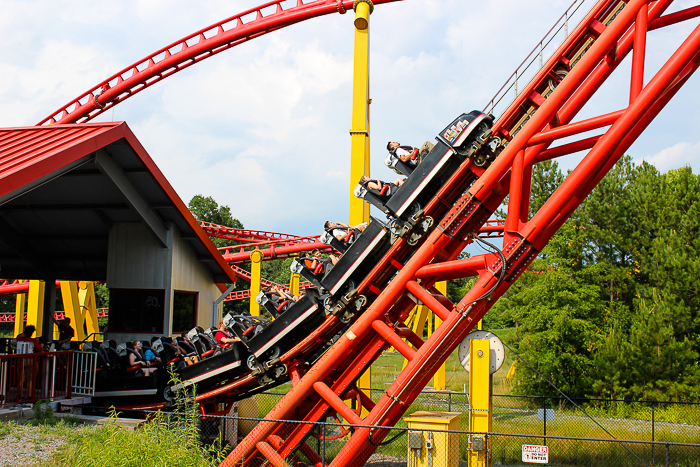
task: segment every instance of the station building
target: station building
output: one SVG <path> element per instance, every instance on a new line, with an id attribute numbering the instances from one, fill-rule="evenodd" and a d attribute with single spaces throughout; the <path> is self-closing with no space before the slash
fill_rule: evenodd
<path id="1" fill-rule="evenodd" d="M 56 280 L 105 282 L 110 291 L 109 321 L 106 338 L 121 342 L 187 331 L 197 325 L 209 327 L 221 316 L 222 300 L 227 284 L 236 280 L 231 269 L 125 122 L 109 122 L 0 129 L 0 278 L 37 279 L 53 285 Z M 49 335 L 51 323 L 48 318 L 55 310 L 56 288 L 46 286 L 43 307 L 43 335 Z"/>

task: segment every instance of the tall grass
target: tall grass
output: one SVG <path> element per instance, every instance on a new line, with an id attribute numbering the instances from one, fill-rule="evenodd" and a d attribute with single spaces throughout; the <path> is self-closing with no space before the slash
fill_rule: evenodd
<path id="1" fill-rule="evenodd" d="M 81 432 L 68 447 L 62 450 L 52 459 L 53 465 L 69 465 L 77 467 L 103 467 L 107 466 L 142 467 L 190 467 L 217 466 L 223 459 L 226 453 L 218 446 L 203 445 L 200 440 L 199 417 L 195 400 L 194 387 L 184 389 L 175 395 L 175 409 L 173 413 L 156 412 L 135 431 L 128 431 L 118 427 L 118 413 L 113 411 L 111 417 L 114 422 L 92 430 Z"/>

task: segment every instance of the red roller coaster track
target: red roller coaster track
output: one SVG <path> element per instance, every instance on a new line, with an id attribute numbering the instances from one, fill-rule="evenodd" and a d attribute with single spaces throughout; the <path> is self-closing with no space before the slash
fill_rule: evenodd
<path id="1" fill-rule="evenodd" d="M 700 16 L 700 6 L 663 16 L 674 0 L 600 0 L 493 125 L 489 138 L 497 150 L 486 169 L 468 158 L 423 209 L 426 215 L 434 216 L 437 225 L 412 248 L 404 238 L 399 238 L 356 288 L 376 293 L 342 337 L 309 369 L 289 361 L 294 386 L 256 428 L 235 448 L 222 466 L 295 463 L 295 452 L 300 449 L 312 464 L 321 465 L 321 459 L 307 443 L 311 425 L 276 420 L 320 421 L 340 411 L 354 430 L 330 466 L 363 465 L 389 431 L 379 427 L 395 425 L 443 362 L 503 293 L 516 281 L 568 217 L 700 66 L 700 26 L 696 27 L 645 86 L 645 51 L 648 32 Z M 238 15 L 192 35 L 123 70 L 48 117 L 40 124 L 85 122 L 132 95 L 186 67 L 247 40 L 308 18 L 347 9 L 352 2 L 327 0 L 301 4 L 284 11 L 276 1 Z M 345 409 L 345 401 L 359 394 L 355 381 L 391 344 L 410 361 L 376 402 L 363 395 L 359 398 L 367 413 L 364 418 Z M 628 107 L 574 123 L 575 116 L 631 51 L 632 57 Z M 528 217 L 533 165 L 537 162 L 585 151 L 582 160 L 550 198 L 532 217 Z M 456 258 L 506 198 L 508 209 L 501 250 L 464 259 Z M 417 299 L 442 319 L 442 323 L 425 342 L 401 324 Z M 435 282 L 460 277 L 478 277 L 474 285 L 458 303 L 453 304 L 433 287 Z M 245 25 L 240 18 L 253 13 L 257 17 Z M 563 138 L 577 139 L 555 147 L 550 146 Z M 581 137 L 590 130 L 601 130 L 597 136 Z M 234 384 L 215 391 L 218 396 L 233 388 Z M 404 336 L 415 348 L 399 344 Z M 265 17 L 264 8 L 276 9 Z"/>
<path id="2" fill-rule="evenodd" d="M 316 17 L 334 13 L 344 13 L 348 10 L 352 11 L 353 0 L 317 0 L 304 3 L 300 0 L 296 0 L 296 5 L 287 9 L 281 7 L 287 0 L 274 0 L 209 26 L 163 48 L 118 72 L 60 108 L 37 124 L 40 125 L 70 123 L 85 123 L 139 92 L 186 68 L 214 55 L 272 31 Z M 374 5 L 394 2 L 400 0 L 373 0 Z"/>
<path id="3" fill-rule="evenodd" d="M 355 429 L 344 446 L 332 461 L 330 466 L 363 465 L 389 432 L 376 426 L 394 426 L 451 352 L 506 290 L 516 281 L 563 223 L 700 65 L 700 26 L 695 29 L 644 87 L 646 32 L 700 16 L 698 6 L 662 17 L 672 0 L 644 1 L 601 0 L 597 3 L 492 128 L 491 141 L 502 148 L 485 172 L 468 160 L 442 188 L 435 197 L 452 206 L 410 258 L 391 258 L 400 249 L 400 239 L 366 278 L 380 293 L 349 329 L 294 386 L 258 426 L 231 453 L 222 466 L 243 464 L 257 466 L 267 461 L 275 465 L 294 462 L 297 449 L 313 463 L 322 462 L 307 443 L 310 425 L 275 420 L 321 421 L 338 410 Z M 357 379 L 385 349 L 402 339 L 407 336 L 416 349 L 394 345 L 410 361 L 377 401 L 361 398 L 368 415 L 362 418 L 344 409 L 344 400 L 355 396 Z M 633 52 L 628 107 L 574 123 L 573 118 L 629 53 Z M 533 163 L 581 151 L 587 151 L 580 163 L 532 218 L 528 216 Z M 508 211 L 502 250 L 461 260 L 455 258 L 507 196 Z M 426 341 L 408 332 L 399 324 L 414 304 L 414 296 L 444 321 Z M 477 281 L 459 303 L 453 304 L 432 286 L 438 280 L 476 275 Z M 388 284 L 378 282 L 377 269 L 394 267 L 396 274 Z M 550 149 L 551 144 L 565 137 L 579 137 L 577 141 Z M 602 129 L 598 136 L 585 138 L 578 135 L 594 129 Z"/>

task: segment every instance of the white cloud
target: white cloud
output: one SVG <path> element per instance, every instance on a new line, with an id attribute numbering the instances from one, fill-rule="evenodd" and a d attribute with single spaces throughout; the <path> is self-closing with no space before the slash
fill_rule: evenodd
<path id="1" fill-rule="evenodd" d="M 227 204 L 247 227 L 301 234 L 319 233 L 322 221 L 328 218 L 342 219 L 347 217 L 353 49 L 352 14 L 313 19 L 245 43 L 187 69 L 133 97 L 115 108 L 114 119 L 126 121 L 185 201 L 197 193 L 213 196 L 220 204 Z M 459 113 L 482 108 L 568 5 L 571 0 L 494 0 L 487 2 L 467 2 L 463 0 L 400 1 L 376 7 L 371 20 L 371 171 L 374 176 L 389 178 L 395 175 L 383 166 L 387 140 L 417 145 L 431 138 Z M 1 0 L 0 30 L 4 39 L 0 65 L 0 126 L 30 125 L 110 75 L 166 45 L 215 22 L 262 3 L 258 0 L 201 0 L 145 0 L 74 2 L 52 2 L 45 0 Z M 682 166 L 699 147 L 686 142 L 700 124 L 699 93 L 690 82 L 628 153 L 644 154 L 661 168 L 672 159 Z M 678 43 L 680 34 L 669 31 L 649 33 L 647 62 L 660 65 L 670 46 Z M 607 99 L 592 104 L 591 113 L 618 110 L 605 107 L 626 99 Z M 624 71 L 609 93 L 630 82 Z M 690 25 L 678 25 L 683 33 Z M 109 112 L 100 119 L 112 119 Z"/>
<path id="2" fill-rule="evenodd" d="M 700 142 L 693 143 L 687 142 L 681 142 L 666 148 L 655 154 L 635 160 L 636 163 L 641 163 L 643 160 L 657 167 L 658 170 L 663 173 L 669 170 L 675 169 L 686 166 L 696 167 L 700 167 Z M 697 173 L 697 169 L 694 171 Z"/>

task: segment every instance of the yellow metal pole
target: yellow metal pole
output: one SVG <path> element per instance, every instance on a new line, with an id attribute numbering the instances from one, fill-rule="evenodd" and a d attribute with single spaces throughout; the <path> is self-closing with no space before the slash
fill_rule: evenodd
<path id="1" fill-rule="evenodd" d="M 35 337 L 39 337 L 42 335 L 43 325 L 44 293 L 45 295 L 45 282 L 38 280 L 30 280 L 27 309 L 27 325 L 34 325 L 36 329 Z"/>
<path id="2" fill-rule="evenodd" d="M 490 343 L 488 339 L 471 339 L 470 344 L 470 365 L 469 384 L 470 418 L 469 431 L 474 432 L 487 433 L 491 431 L 492 419 L 490 360 Z M 486 435 L 480 435 L 472 434 L 469 453 L 469 467 L 490 467 L 489 444 Z"/>
<path id="3" fill-rule="evenodd" d="M 84 315 L 82 312 L 79 299 L 78 288 L 77 282 L 73 281 L 61 281 L 60 284 L 62 299 L 64 306 L 65 316 L 71 319 L 71 326 L 76 331 L 72 340 L 81 341 L 85 339 L 84 324 Z"/>
<path id="4" fill-rule="evenodd" d="M 82 281 L 77 284 L 78 292 L 78 302 L 80 306 L 81 322 L 81 331 L 84 322 L 87 334 L 87 335 L 99 333 L 99 328 L 97 312 L 97 307 L 94 290 L 94 282 L 84 282 Z"/>
<path id="5" fill-rule="evenodd" d="M 262 252 L 257 248 L 250 253 L 251 261 L 251 273 L 250 296 L 250 316 L 260 316 L 260 308 L 256 300 L 256 298 L 260 291 L 261 287 L 260 283 L 261 279 L 261 264 L 263 257 Z"/>
<path id="6" fill-rule="evenodd" d="M 15 321 L 14 332 L 15 337 L 23 332 L 26 307 L 26 302 L 27 294 L 17 294 L 16 299 Z"/>
<path id="7" fill-rule="evenodd" d="M 446 390 L 446 362 L 444 362 L 437 371 L 434 376 L 433 381 L 433 386 L 435 390 Z M 447 281 L 442 281 L 435 284 L 435 288 L 441 293 L 446 296 L 447 294 Z M 434 317 L 434 325 L 431 331 L 435 331 L 442 323 L 442 320 L 436 315 Z"/>
<path id="8" fill-rule="evenodd" d="M 351 161 L 350 180 L 349 225 L 356 225 L 369 220 L 369 206 L 361 199 L 356 198 L 353 192 L 362 175 L 369 175 L 369 22 L 369 18 L 373 8 L 372 0 L 356 0 L 354 4 L 355 16 L 355 32 L 354 55 L 352 122 L 350 133 L 351 137 Z M 359 378 L 358 385 L 363 388 L 371 388 L 371 369 L 369 369 Z"/>
<path id="9" fill-rule="evenodd" d="M 355 31 L 352 118 L 352 126 L 350 131 L 351 139 L 350 201 L 349 206 L 349 225 L 356 225 L 368 221 L 369 217 L 369 205 L 361 199 L 355 198 L 353 191 L 362 175 L 369 175 L 369 32 L 369 17 L 373 6 L 370 0 L 355 1 Z"/>
<path id="10" fill-rule="evenodd" d="M 296 273 L 292 273 L 290 277 L 289 289 L 289 293 L 293 295 L 299 295 L 300 275 Z"/>

